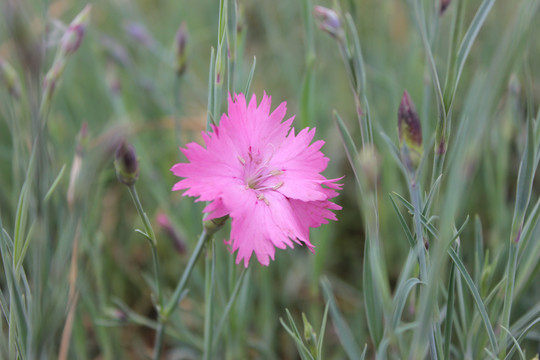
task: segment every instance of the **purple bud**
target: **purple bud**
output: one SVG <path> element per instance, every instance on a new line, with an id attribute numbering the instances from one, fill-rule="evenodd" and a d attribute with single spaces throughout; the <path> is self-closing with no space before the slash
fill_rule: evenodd
<path id="1" fill-rule="evenodd" d="M 73 54 L 80 46 L 84 37 L 86 27 L 89 19 L 89 15 L 91 10 L 91 6 L 89 3 L 75 18 L 71 23 L 61 39 L 60 52 L 65 56 Z"/>
<path id="2" fill-rule="evenodd" d="M 452 0 L 440 0 L 440 15 L 444 15 L 443 14 L 449 6 Z"/>
<path id="3" fill-rule="evenodd" d="M 118 180 L 122 183 L 128 186 L 132 186 L 136 181 L 138 177 L 139 173 L 139 167 L 135 151 L 132 145 L 123 142 L 117 149 L 115 155 L 115 159 L 114 163 L 116 170 Z"/>
<path id="4" fill-rule="evenodd" d="M 188 35 L 186 23 L 182 22 L 177 31 L 175 38 L 175 45 L 176 67 L 176 72 L 179 77 L 185 72 L 187 60 L 186 47 L 188 39 Z"/>
<path id="5" fill-rule="evenodd" d="M 337 12 L 331 9 L 320 6 L 315 6 L 313 10 L 313 14 L 318 24 L 320 29 L 328 33 L 333 37 L 338 38 L 344 35 L 342 26 L 340 18 Z"/>
<path id="6" fill-rule="evenodd" d="M 400 147 L 403 159 L 408 169 L 412 170 L 417 168 L 423 155 L 422 134 L 420 119 L 413 103 L 407 91 L 405 89 L 398 111 L 398 132 Z"/>
<path id="7" fill-rule="evenodd" d="M 161 228 L 167 235 L 172 242 L 175 249 L 181 254 L 186 254 L 186 246 L 184 241 L 180 235 L 175 230 L 170 221 L 168 216 L 164 212 L 158 213 L 156 218 L 158 223 Z"/>
<path id="8" fill-rule="evenodd" d="M 154 43 L 154 40 L 144 25 L 134 22 L 130 22 L 124 25 L 124 29 L 127 35 L 137 42 L 148 48 L 152 47 Z"/>

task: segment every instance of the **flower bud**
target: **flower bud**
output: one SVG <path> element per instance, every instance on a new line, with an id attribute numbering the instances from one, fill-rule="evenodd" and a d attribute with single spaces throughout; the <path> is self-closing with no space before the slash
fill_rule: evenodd
<path id="1" fill-rule="evenodd" d="M 76 151 L 74 157 L 70 174 L 70 177 L 67 194 L 67 200 L 69 208 L 73 209 L 76 199 L 76 186 L 81 170 L 82 166 L 82 162 L 87 141 L 88 134 L 87 127 L 87 123 L 83 122 L 80 132 L 77 138 L 77 144 Z"/>
<path id="2" fill-rule="evenodd" d="M 84 37 L 86 27 L 89 19 L 89 15 L 91 10 L 91 6 L 89 3 L 73 20 L 64 34 L 61 40 L 60 49 L 61 55 L 66 56 L 73 54 L 80 46 Z"/>
<path id="3" fill-rule="evenodd" d="M 151 48 L 154 44 L 154 40 L 144 25 L 134 22 L 130 22 L 124 25 L 124 30 L 128 36 L 132 38 L 136 42 L 147 48 Z"/>
<path id="4" fill-rule="evenodd" d="M 172 225 L 168 217 L 165 213 L 161 212 L 157 216 L 157 221 L 162 230 L 165 232 L 172 242 L 176 250 L 181 254 L 186 254 L 186 246 L 183 240 L 176 231 Z"/>
<path id="5" fill-rule="evenodd" d="M 418 114 L 412 101 L 407 91 L 405 89 L 398 111 L 398 131 L 401 154 L 402 159 L 408 170 L 414 172 L 418 167 L 423 155 L 423 150 L 421 124 Z"/>
<path id="6" fill-rule="evenodd" d="M 229 217 L 229 215 L 225 215 L 225 216 L 219 218 L 215 218 L 210 220 L 204 220 L 203 222 L 203 226 L 207 233 L 208 234 L 212 234 L 216 232 L 220 229 L 222 228 L 226 221 Z"/>
<path id="7" fill-rule="evenodd" d="M 316 333 L 304 313 L 302 313 L 302 317 L 304 328 L 304 338 L 311 349 L 316 348 L 317 344 L 317 338 Z"/>
<path id="8" fill-rule="evenodd" d="M 338 38 L 344 36 L 344 32 L 341 23 L 341 21 L 337 12 L 331 9 L 320 6 L 315 6 L 313 10 L 313 14 L 318 24 L 320 29 L 328 33 L 333 37 Z"/>
<path id="9" fill-rule="evenodd" d="M 6 61 L 0 58 L 0 81 L 6 88 L 10 95 L 19 100 L 21 93 L 21 87 L 19 78 L 17 73 L 13 67 Z"/>
<path id="10" fill-rule="evenodd" d="M 186 22 L 182 22 L 176 34 L 175 41 L 175 46 L 176 66 L 175 71 L 176 69 L 177 76 L 181 76 L 185 72 L 187 60 L 186 50 L 186 46 L 188 37 Z"/>
<path id="11" fill-rule="evenodd" d="M 115 155 L 115 159 L 114 164 L 116 169 L 117 177 L 119 181 L 127 186 L 132 186 L 136 181 L 138 177 L 139 173 L 139 167 L 136 155 L 135 150 L 132 145 L 123 142 L 117 149 Z"/>
<path id="12" fill-rule="evenodd" d="M 440 0 L 440 10 L 439 14 L 442 15 L 444 15 L 443 14 L 449 6 L 451 2 L 451 0 Z"/>

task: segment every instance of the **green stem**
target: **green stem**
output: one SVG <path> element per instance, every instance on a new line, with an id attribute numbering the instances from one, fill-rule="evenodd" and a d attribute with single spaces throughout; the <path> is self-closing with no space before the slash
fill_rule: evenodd
<path id="1" fill-rule="evenodd" d="M 161 351 L 165 332 L 166 324 L 160 320 L 157 330 L 155 339 L 154 348 L 153 360 L 159 360 L 161 356 Z"/>
<path id="2" fill-rule="evenodd" d="M 195 249 L 184 271 L 180 280 L 177 285 L 173 294 L 171 298 L 163 310 L 162 315 L 166 320 L 175 309 L 177 305 L 181 295 L 186 285 L 188 280 L 197 260 L 201 253 L 207 241 L 208 241 L 212 238 L 213 234 L 209 234 L 207 230 L 204 227 Z"/>
<path id="3" fill-rule="evenodd" d="M 417 245 L 416 244 L 419 261 L 420 269 L 420 280 L 427 284 L 428 278 L 425 251 L 421 221 L 421 203 L 420 190 L 416 181 L 416 178 L 411 178 L 409 182 L 409 189 L 411 194 L 414 211 L 415 231 L 416 233 Z M 437 353 L 434 335 L 433 326 L 429 325 L 429 346 L 432 359 L 437 359 Z"/>
<path id="4" fill-rule="evenodd" d="M 158 299 L 158 313 L 163 304 L 163 297 L 161 288 L 159 259 L 157 255 L 157 241 L 153 230 L 149 220 L 147 216 L 142 207 L 138 194 L 134 185 L 128 186 L 128 188 L 144 226 L 145 230 L 145 234 L 149 241 L 151 247 L 155 279 L 157 289 Z"/>
<path id="5" fill-rule="evenodd" d="M 509 329 L 510 318 L 512 305 L 516 271 L 517 269 L 517 259 L 518 253 L 517 248 L 517 244 L 512 241 L 510 244 L 509 249 L 507 273 L 507 277 L 503 310 L 501 326 L 507 329 Z M 499 340 L 499 345 L 500 349 L 499 358 L 504 359 L 506 355 L 506 348 L 507 332 L 502 330 L 501 329 Z"/>
<path id="6" fill-rule="evenodd" d="M 204 344 L 203 359 L 206 360 L 211 359 L 213 335 L 213 311 L 214 289 L 215 261 L 214 241 L 211 241 L 211 246 L 207 247 L 207 254 L 205 264 L 205 308 L 204 331 Z"/>
<path id="7" fill-rule="evenodd" d="M 134 185 L 128 186 L 128 187 L 128 188 L 143 224 L 145 231 L 145 235 L 149 241 L 152 254 L 154 274 L 158 298 L 158 303 L 156 306 L 159 322 L 157 331 L 155 337 L 153 360 L 157 360 L 160 358 L 166 324 L 166 320 L 159 316 L 164 304 L 161 282 L 159 259 L 157 252 L 157 242 L 155 234 L 148 218 L 142 207 L 138 194 Z"/>

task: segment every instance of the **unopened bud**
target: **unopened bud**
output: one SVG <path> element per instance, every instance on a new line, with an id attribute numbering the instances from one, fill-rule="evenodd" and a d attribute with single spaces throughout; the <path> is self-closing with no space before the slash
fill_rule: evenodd
<path id="1" fill-rule="evenodd" d="M 73 20 L 64 34 L 61 41 L 60 50 L 61 54 L 65 56 L 73 54 L 80 46 L 84 37 L 86 27 L 88 23 L 91 9 L 91 5 L 89 3 Z"/>
<path id="2" fill-rule="evenodd" d="M 138 177 L 139 173 L 139 166 L 135 151 L 132 145 L 123 142 L 117 149 L 115 155 L 115 159 L 114 163 L 116 170 L 118 180 L 122 183 L 128 186 L 132 186 L 136 181 Z"/>
<path id="3" fill-rule="evenodd" d="M 185 254 L 186 250 L 186 246 L 183 240 L 176 231 L 172 225 L 168 216 L 162 212 L 157 214 L 157 221 L 162 230 L 165 232 L 172 242 L 176 250 L 181 254 Z"/>
<path id="4" fill-rule="evenodd" d="M 399 141 L 402 159 L 404 162 L 408 170 L 414 172 L 418 167 L 422 158 L 423 154 L 422 133 L 420 119 L 413 103 L 407 91 L 405 89 L 398 111 L 398 129 Z"/>
<path id="5" fill-rule="evenodd" d="M 337 12 L 331 9 L 321 6 L 316 5 L 313 10 L 313 14 L 317 22 L 320 29 L 328 33 L 333 37 L 338 38 L 344 36 L 344 32 L 342 26 L 340 18 Z"/>
<path id="6" fill-rule="evenodd" d="M 449 6 L 452 0 L 440 0 L 440 10 L 439 14 L 442 15 L 444 15 L 443 14 Z"/>
<path id="7" fill-rule="evenodd" d="M 124 25 L 124 29 L 127 35 L 140 44 L 147 48 L 151 48 L 154 44 L 154 40 L 144 25 L 134 22 L 130 22 Z"/>
<path id="8" fill-rule="evenodd" d="M 112 38 L 108 36 L 102 36 L 100 39 L 100 43 L 107 57 L 119 65 L 125 68 L 129 68 L 132 64 L 130 56 L 127 51 L 122 45 Z"/>
<path id="9" fill-rule="evenodd" d="M 304 328 L 304 338 L 308 344 L 310 348 L 316 347 L 317 343 L 317 337 L 315 332 L 312 326 L 308 320 L 304 313 L 302 313 L 302 317 Z"/>
<path id="10" fill-rule="evenodd" d="M 0 81 L 6 88 L 10 95 L 19 100 L 21 93 L 21 87 L 19 78 L 17 73 L 13 67 L 6 61 L 0 58 Z"/>
<path id="11" fill-rule="evenodd" d="M 74 157 L 70 174 L 70 177 L 67 194 L 67 200 L 69 208 L 73 210 L 76 198 L 76 189 L 79 176 L 80 172 L 81 172 L 83 156 L 87 141 L 87 123 L 83 122 L 80 132 L 77 138 L 77 142 L 76 151 Z"/>
<path id="12" fill-rule="evenodd" d="M 229 217 L 229 215 L 227 215 L 222 217 L 209 220 L 204 220 L 203 222 L 203 226 L 207 233 L 208 234 L 212 234 L 216 232 L 223 227 L 223 226 Z"/>
<path id="13" fill-rule="evenodd" d="M 186 22 L 182 22 L 176 34 L 175 39 L 176 72 L 177 76 L 181 76 L 185 72 L 187 60 L 186 47 L 187 42 L 188 38 L 187 27 L 185 23 Z"/>

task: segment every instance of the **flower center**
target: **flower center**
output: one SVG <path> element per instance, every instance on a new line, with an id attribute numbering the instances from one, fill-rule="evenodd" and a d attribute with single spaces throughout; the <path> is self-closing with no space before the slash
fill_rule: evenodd
<path id="1" fill-rule="evenodd" d="M 270 190 L 276 190 L 283 185 L 283 181 L 276 182 L 271 180 L 276 177 L 284 173 L 283 171 L 278 169 L 272 169 L 269 164 L 272 157 L 265 159 L 259 154 L 253 154 L 250 148 L 248 152 L 248 158 L 247 160 L 238 155 L 238 159 L 244 168 L 244 180 L 246 185 L 246 189 L 251 189 L 257 192 L 258 196 L 262 196 L 261 191 Z"/>

